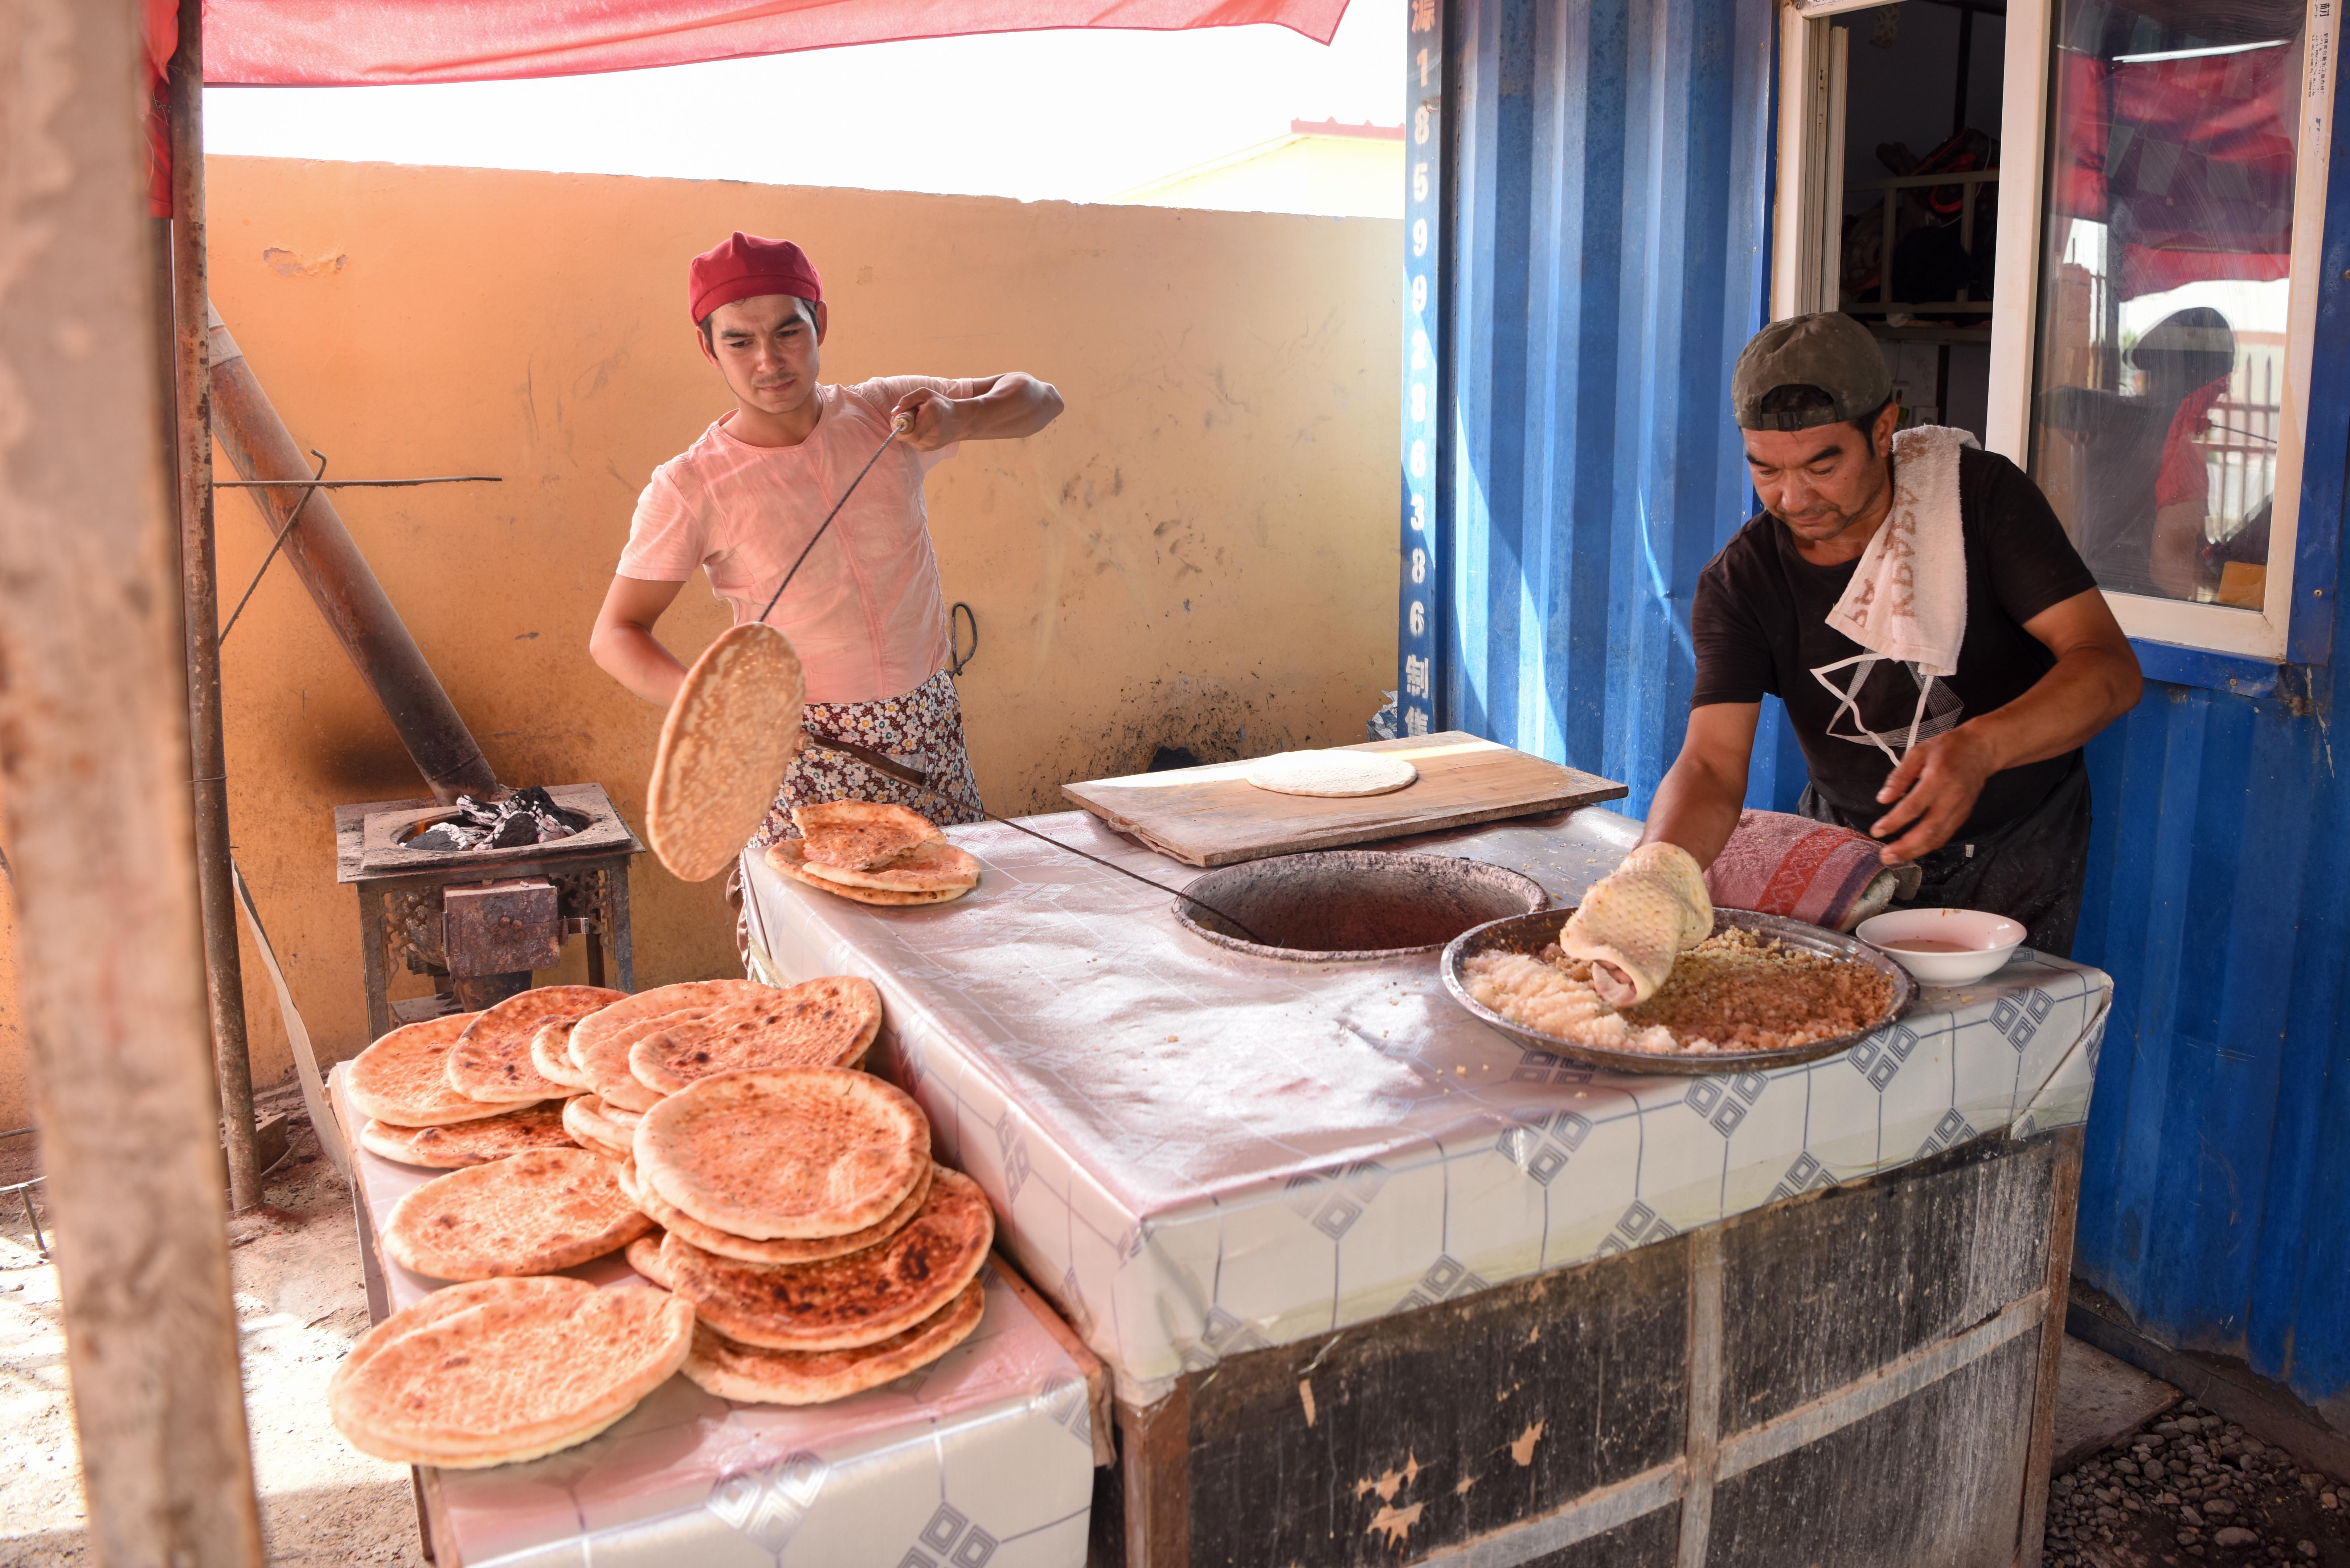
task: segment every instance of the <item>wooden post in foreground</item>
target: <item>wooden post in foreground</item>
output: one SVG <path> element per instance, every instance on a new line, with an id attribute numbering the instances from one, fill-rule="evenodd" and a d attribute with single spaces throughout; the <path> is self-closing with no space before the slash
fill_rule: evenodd
<path id="1" fill-rule="evenodd" d="M 0 120 L 0 768 L 6 779 L 6 844 L 15 867 L 23 1015 L 57 1245 L 89 1542 L 107 1568 L 256 1568 L 262 1558 L 237 1357 L 197 911 L 187 776 L 188 736 L 170 467 L 159 444 L 154 263 L 145 207 L 143 43 L 137 0 L 0 0 L 0 79 L 9 83 Z"/>

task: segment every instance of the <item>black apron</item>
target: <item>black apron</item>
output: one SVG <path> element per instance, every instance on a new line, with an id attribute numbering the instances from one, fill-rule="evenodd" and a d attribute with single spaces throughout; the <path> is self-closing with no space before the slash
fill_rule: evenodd
<path id="1" fill-rule="evenodd" d="M 2085 760 L 2076 753 L 2070 770 L 2031 813 L 1969 840 L 1955 840 L 1917 860 L 1923 879 L 1914 898 L 1894 901 L 1891 909 L 1961 908 L 1983 910 L 2014 919 L 2027 928 L 2026 944 L 2038 951 L 2069 959 L 2084 897 L 2091 825 L 2090 788 Z M 1807 784 L 1798 805 L 1799 813 L 1807 818 L 1866 832 L 1870 822 L 1848 820 Z"/>

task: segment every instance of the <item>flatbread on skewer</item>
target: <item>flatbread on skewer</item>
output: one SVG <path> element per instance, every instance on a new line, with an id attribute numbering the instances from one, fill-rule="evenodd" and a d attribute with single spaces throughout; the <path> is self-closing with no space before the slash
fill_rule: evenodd
<path id="1" fill-rule="evenodd" d="M 872 982 L 860 977 L 833 975 L 785 988 L 770 989 L 760 998 L 712 1007 L 685 1021 L 652 1020 L 657 1028 L 634 1039 L 628 1056 L 632 1075 L 656 1094 L 671 1094 L 700 1079 L 723 1072 L 779 1067 L 849 1066 L 860 1058 L 878 1033 L 881 1015 L 880 996 Z"/>
<path id="2" fill-rule="evenodd" d="M 712 643 L 689 670 L 663 723 L 647 796 L 646 837 L 665 867 L 684 881 L 702 881 L 717 875 L 733 861 L 770 808 L 801 742 L 803 678 L 800 661 L 788 639 L 772 627 L 754 622 L 733 627 Z"/>
<path id="3" fill-rule="evenodd" d="M 359 1137 L 360 1146 L 383 1158 L 415 1166 L 452 1170 L 504 1158 L 534 1148 L 578 1147 L 566 1129 L 561 1110 L 555 1105 L 540 1104 L 475 1120 L 426 1127 L 403 1127 L 369 1119 L 362 1125 Z"/>
<path id="4" fill-rule="evenodd" d="M 717 1256 L 759 1264 L 785 1264 L 820 1262 L 879 1244 L 910 1223 L 927 1198 L 937 1166 L 928 1166 L 908 1197 L 877 1224 L 858 1231 L 825 1239 L 754 1241 L 722 1231 L 679 1211 L 650 1187 L 637 1180 L 632 1162 L 623 1165 L 617 1177 L 621 1187 L 640 1210 L 666 1231 L 674 1231 L 688 1242 Z"/>
<path id="5" fill-rule="evenodd" d="M 795 1265 L 752 1265 L 707 1253 L 670 1231 L 663 1241 L 661 1260 L 679 1294 L 693 1302 L 697 1316 L 731 1340 L 760 1348 L 802 1351 L 852 1349 L 874 1345 L 910 1328 L 937 1311 L 974 1278 L 983 1264 L 993 1236 L 993 1214 L 974 1181 L 943 1166 L 934 1170 L 930 1195 L 910 1225 L 880 1244 L 831 1261 Z"/>
<path id="6" fill-rule="evenodd" d="M 400 1199 L 387 1217 L 382 1236 L 385 1250 L 401 1265 L 426 1277 L 460 1281 L 553 1272 L 619 1250 L 652 1225 L 622 1193 L 615 1178 L 613 1162 L 588 1149 L 535 1149 L 435 1178 Z"/>
<path id="7" fill-rule="evenodd" d="M 984 1287 L 976 1277 L 941 1308 L 908 1329 L 877 1344 L 858 1349 L 812 1352 L 782 1351 L 743 1345 L 699 1321 L 683 1370 L 688 1378 L 713 1395 L 741 1403 L 808 1405 L 827 1402 L 880 1386 L 936 1361 L 974 1332 L 984 1313 Z"/>
<path id="8" fill-rule="evenodd" d="M 567 1024 L 626 997 L 626 992 L 589 986 L 550 986 L 528 989 L 475 1015 L 447 1055 L 446 1073 L 451 1088 L 471 1098 L 502 1104 L 525 1104 L 577 1092 L 573 1085 L 541 1074 L 532 1063 L 531 1042 L 540 1027 L 558 1022 Z"/>
<path id="9" fill-rule="evenodd" d="M 479 1013 L 467 1012 L 446 1015 L 390 1030 L 355 1057 L 346 1070 L 345 1092 L 355 1109 L 376 1121 L 404 1127 L 437 1126 L 496 1116 L 514 1107 L 486 1103 L 458 1093 L 448 1083 L 445 1060 L 454 1043 Z"/>
<path id="10" fill-rule="evenodd" d="M 902 1090 L 861 1072 L 828 1067 L 734 1073 L 702 1080 L 662 1100 L 644 1116 L 632 1137 L 637 1178 L 684 1213 L 719 1230 L 754 1240 L 825 1238 L 863 1230 L 881 1220 L 914 1188 L 930 1158 L 930 1131 L 920 1109 Z"/>
<path id="11" fill-rule="evenodd" d="M 807 887 L 865 904 L 879 907 L 909 907 L 941 903 L 962 897 L 971 888 L 960 887 L 925 892 L 902 892 L 864 888 L 832 881 L 811 875 L 805 863 L 802 841 L 789 838 L 768 846 L 764 857 L 771 867 Z"/>
<path id="12" fill-rule="evenodd" d="M 471 1469 L 530 1459 L 584 1442 L 612 1425 L 681 1366 L 691 1345 L 693 1320 L 690 1303 L 666 1292 L 635 1287 L 599 1289 L 577 1280 L 533 1278 L 452 1286 L 394 1314 L 368 1332 L 329 1381 L 329 1406 L 336 1426 L 357 1449 L 390 1462 Z"/>

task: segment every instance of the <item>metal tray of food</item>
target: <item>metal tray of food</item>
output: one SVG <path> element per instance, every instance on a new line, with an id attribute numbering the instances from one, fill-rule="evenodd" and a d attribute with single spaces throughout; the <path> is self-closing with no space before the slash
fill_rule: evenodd
<path id="1" fill-rule="evenodd" d="M 1479 1021 L 1532 1047 L 1561 1058 L 1628 1074 L 1701 1075 L 1795 1064 L 1843 1052 L 1901 1018 L 1916 1002 L 1920 987 L 1897 961 L 1853 937 L 1778 916 L 1729 909 L 1715 910 L 1715 933 L 1733 925 L 1803 950 L 1863 963 L 1890 978 L 1894 992 L 1887 1011 L 1866 1029 L 1795 1046 L 1762 1050 L 1674 1054 L 1592 1047 L 1513 1023 L 1481 1004 L 1471 995 L 1462 969 L 1468 959 L 1482 952 L 1500 951 L 1533 955 L 1555 942 L 1571 908 L 1504 918 L 1463 932 L 1445 948 L 1439 964 L 1443 984 L 1455 1001 Z"/>

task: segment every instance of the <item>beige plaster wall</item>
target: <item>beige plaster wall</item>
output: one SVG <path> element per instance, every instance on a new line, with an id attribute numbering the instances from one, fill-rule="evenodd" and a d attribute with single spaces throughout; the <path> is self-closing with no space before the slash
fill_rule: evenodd
<path id="1" fill-rule="evenodd" d="M 1209 759 L 1357 739 L 1394 667 L 1398 223 L 534 173 L 218 158 L 209 164 L 213 297 L 294 433 L 347 478 L 494 472 L 504 483 L 340 494 L 341 514 L 505 782 L 602 782 L 637 825 L 660 717 L 593 666 L 585 640 L 647 474 L 730 406 L 684 316 L 684 261 L 735 228 L 798 238 L 823 269 L 833 310 L 826 377 L 1029 370 L 1059 385 L 1069 411 L 1039 438 L 970 445 L 931 476 L 929 503 L 948 597 L 973 607 L 982 645 L 961 682 L 983 794 L 998 812 L 1057 807 L 1060 782 L 1141 769 L 1159 744 L 1188 744 Z M 366 1044 L 354 893 L 331 881 L 331 805 L 422 794 L 408 759 L 290 572 L 265 578 L 224 654 L 235 850 L 322 1054 L 340 1059 Z M 718 884 L 682 886 L 645 856 L 632 876 L 639 986 L 730 972 L 735 962 Z M 224 492 L 218 511 L 224 612 L 261 561 L 267 539 L 244 497 Z M 257 1082 L 290 1070 L 278 1010 L 248 946 L 246 985 Z M 26 1116 L 9 961 L 0 945 L 0 1128 Z M 698 576 L 660 628 L 688 660 L 724 623 Z"/>

